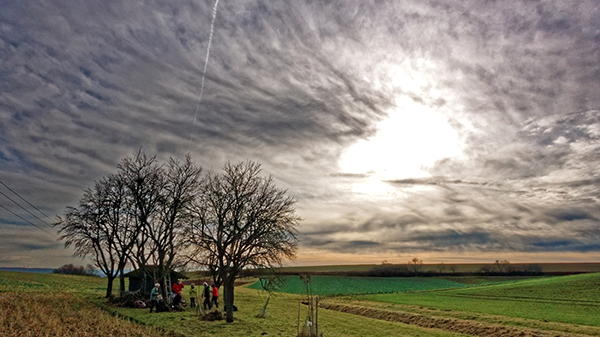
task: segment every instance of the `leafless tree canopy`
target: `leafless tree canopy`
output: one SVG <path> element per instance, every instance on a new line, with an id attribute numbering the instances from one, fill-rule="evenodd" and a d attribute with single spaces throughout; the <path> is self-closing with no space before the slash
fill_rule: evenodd
<path id="1" fill-rule="evenodd" d="M 96 265 L 107 276 L 108 282 L 106 297 L 111 295 L 113 282 L 118 272 L 122 272 L 131 249 L 134 237 L 129 228 L 130 222 L 122 212 L 125 196 L 122 181 L 119 176 L 111 175 L 96 182 L 93 189 L 87 189 L 77 208 L 73 207 L 68 207 L 64 218 L 53 224 L 59 228 L 59 239 L 65 241 L 65 247 L 73 247 L 77 256 L 82 257 L 90 256 Z"/>
<path id="2" fill-rule="evenodd" d="M 124 159 L 118 166 L 118 173 L 96 181 L 93 189 L 86 190 L 78 207 L 68 207 L 65 217 L 56 224 L 66 247 L 74 246 L 77 256 L 90 256 L 98 267 L 108 276 L 107 297 L 111 293 L 113 279 L 120 275 L 121 290 L 124 290 L 123 270 L 129 261 L 135 269 L 154 264 L 153 275 L 162 285 L 163 292 L 170 287 L 166 278 L 170 271 L 191 260 L 210 271 L 217 286 L 223 285 L 228 322 L 233 320 L 233 283 L 244 268 L 267 268 L 281 265 L 282 261 L 294 257 L 297 247 L 297 229 L 300 219 L 295 212 L 295 200 L 287 196 L 285 190 L 277 189 L 272 177 L 262 177 L 260 164 L 249 161 L 236 164 L 226 163 L 222 173 L 208 173 L 202 176 L 202 169 L 194 163 L 188 155 L 183 161 L 172 159 L 165 165 L 158 164 L 155 157 L 148 157 L 141 150 L 133 157 Z"/>
<path id="3" fill-rule="evenodd" d="M 183 162 L 171 158 L 167 165 L 159 165 L 154 157 L 149 157 L 140 152 L 133 158 L 126 158 L 118 168 L 126 183 L 129 197 L 129 211 L 135 218 L 137 233 L 130 260 L 135 267 L 143 269 L 149 265 L 155 265 L 152 277 L 156 277 L 166 298 L 166 291 L 171 287 L 167 278 L 171 270 L 184 266 L 182 250 L 183 234 L 184 228 L 189 222 L 189 208 L 200 185 L 202 169 L 192 162 L 190 155 L 186 156 Z"/>
<path id="4" fill-rule="evenodd" d="M 78 207 L 68 207 L 64 218 L 56 223 L 66 247 L 73 246 L 77 255 L 81 257 L 90 256 L 94 262 L 108 277 L 107 296 L 111 294 L 113 279 L 119 275 L 121 292 L 124 291 L 123 271 L 128 261 L 135 268 L 143 268 L 150 264 L 158 266 L 154 271 L 159 273 L 154 275 L 162 285 L 163 292 L 167 289 L 166 275 L 173 269 L 183 264 L 181 248 L 183 231 L 189 220 L 189 208 L 199 187 L 202 169 L 194 164 L 188 155 L 183 162 L 172 159 L 165 165 L 159 165 L 154 157 L 149 157 L 140 150 L 135 156 L 123 159 L 118 166 L 118 173 L 96 181 L 93 189 L 86 190 Z"/>
<path id="5" fill-rule="evenodd" d="M 294 206 L 296 201 L 286 195 L 286 191 L 277 189 L 271 177 L 262 177 L 260 164 L 249 161 L 236 164 L 226 163 L 221 174 L 209 173 L 201 187 L 193 209 L 194 220 L 188 230 L 189 245 L 194 248 L 193 259 L 213 272 L 217 283 L 222 283 L 224 287 L 224 299 L 228 321 L 233 320 L 233 283 L 243 269 L 249 267 L 256 268 L 280 265 L 284 259 L 293 258 L 297 247 L 297 228 L 300 218 L 296 215 Z"/>
<path id="6" fill-rule="evenodd" d="M 140 151 L 132 158 L 125 158 L 118 166 L 119 173 L 123 178 L 128 195 L 128 203 L 127 207 L 129 215 L 134 218 L 135 226 L 140 230 L 136 233 L 136 237 L 133 254 L 130 257 L 130 261 L 139 266 L 145 266 L 154 255 L 155 247 L 150 244 L 151 226 L 157 217 L 159 200 L 164 183 L 164 179 L 161 173 L 163 168 L 159 165 L 154 157 L 149 157 L 144 153 Z"/>

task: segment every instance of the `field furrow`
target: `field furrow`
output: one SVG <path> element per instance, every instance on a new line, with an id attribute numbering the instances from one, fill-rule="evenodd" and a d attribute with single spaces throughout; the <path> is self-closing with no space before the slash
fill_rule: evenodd
<path id="1" fill-rule="evenodd" d="M 519 327 L 514 327 L 497 324 L 492 324 L 470 320 L 443 317 L 429 316 L 408 312 L 403 312 L 341 304 L 327 303 L 322 303 L 321 307 L 328 310 L 332 310 L 377 319 L 414 325 L 425 328 L 433 328 L 458 333 L 484 337 L 512 337 L 516 336 L 531 337 L 538 337 L 597 336 L 577 333 L 571 333 L 560 331 L 551 331 Z"/>

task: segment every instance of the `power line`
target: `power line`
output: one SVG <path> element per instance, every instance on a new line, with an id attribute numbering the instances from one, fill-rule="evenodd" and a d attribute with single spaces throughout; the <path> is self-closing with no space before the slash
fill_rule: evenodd
<path id="1" fill-rule="evenodd" d="M 13 212 L 4 206 L 0 204 L 0 207 L 4 209 L 14 215 L 31 225 L 37 228 L 54 237 L 56 237 L 56 235 L 47 231 L 41 227 L 33 223 L 17 214 Z"/>
<path id="2" fill-rule="evenodd" d="M 0 184 L 1 184 L 9 190 L 16 195 L 22 200 L 32 207 L 47 218 L 51 218 L 51 217 L 47 215 L 35 206 L 30 203 L 21 196 L 16 192 L 13 190 L 3 182 L 0 179 Z"/>
<path id="3" fill-rule="evenodd" d="M 23 207 L 11 198 L 2 192 L 0 190 L 0 194 L 4 196 L 11 201 L 16 205 L 34 217 L 49 227 L 53 227 L 51 225 L 47 223 L 43 220 L 38 217 L 34 214 L 32 213 L 28 210 Z"/>

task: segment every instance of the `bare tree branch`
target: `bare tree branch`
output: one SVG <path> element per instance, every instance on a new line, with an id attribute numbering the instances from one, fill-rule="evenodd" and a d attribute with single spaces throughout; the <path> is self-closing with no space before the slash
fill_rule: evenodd
<path id="1" fill-rule="evenodd" d="M 188 244 L 195 248 L 194 260 L 207 267 L 215 279 L 223 282 L 225 307 L 227 312 L 227 321 L 232 322 L 233 316 L 234 282 L 244 268 L 256 268 L 278 266 L 286 259 L 294 258 L 297 247 L 297 227 L 301 219 L 296 215 L 294 207 L 296 200 L 286 196 L 286 191 L 276 189 L 272 176 L 265 178 L 260 176 L 261 170 L 260 164 L 249 161 L 236 164 L 226 163 L 221 174 L 208 173 L 200 189 L 192 210 L 193 220 L 187 230 Z"/>

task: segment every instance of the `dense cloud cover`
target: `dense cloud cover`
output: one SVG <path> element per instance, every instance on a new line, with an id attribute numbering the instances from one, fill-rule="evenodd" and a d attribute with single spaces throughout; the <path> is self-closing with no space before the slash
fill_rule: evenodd
<path id="1" fill-rule="evenodd" d="M 325 1 L 219 1 L 201 102 L 199 96 L 207 52 L 214 1 L 38 1 L 0 1 L 0 180 L 48 215 L 61 214 L 67 206 L 76 204 L 84 189 L 115 169 L 118 162 L 141 148 L 163 160 L 189 153 L 204 168 L 219 170 L 225 161 L 256 160 L 263 164 L 264 173 L 273 175 L 278 185 L 298 199 L 298 213 L 303 217 L 299 262 L 311 263 L 303 254 L 389 257 L 389 261 L 409 255 L 455 257 L 467 254 L 545 253 L 549 256 L 578 252 L 577 259 L 600 259 L 600 61 L 600 5 L 595 1 Z M 0 194 L 0 266 L 54 266 L 71 261 L 69 252 L 51 235 L 38 230 L 11 212 L 53 231 Z M 0 191 L 20 202 L 4 185 Z"/>

